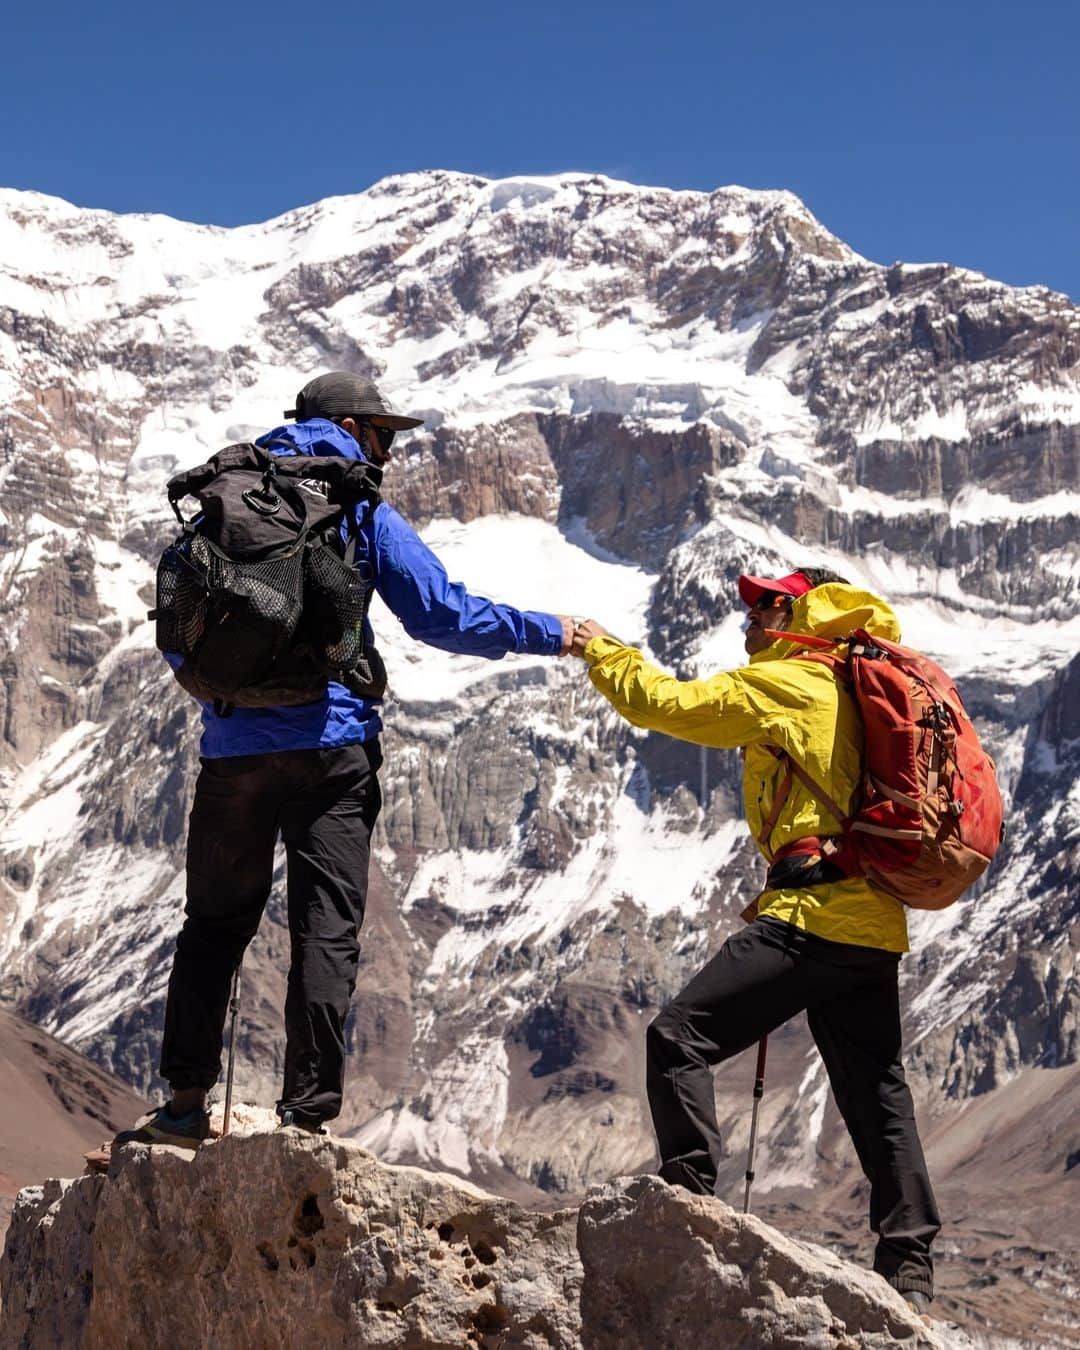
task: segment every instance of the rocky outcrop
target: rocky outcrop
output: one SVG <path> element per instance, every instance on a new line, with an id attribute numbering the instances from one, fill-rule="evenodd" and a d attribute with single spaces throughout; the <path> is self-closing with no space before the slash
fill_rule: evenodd
<path id="1" fill-rule="evenodd" d="M 418 528 L 437 516 L 450 516 L 465 523 L 485 514 L 510 512 L 552 520 L 557 512 L 559 496 L 558 476 L 535 416 L 522 415 L 495 424 L 461 429 L 450 425 L 417 437 L 403 470 L 385 485 L 387 498 Z"/>
<path id="2" fill-rule="evenodd" d="M 261 1350 L 285 1344 L 448 1350 L 454 1346 L 530 1350 L 656 1350 L 657 1346 L 835 1348 L 903 1346 L 931 1350 L 947 1342 L 880 1279 L 816 1247 L 793 1241 L 718 1202 L 687 1195 L 650 1176 L 612 1184 L 588 1196 L 580 1211 L 532 1212 L 447 1175 L 382 1164 L 355 1143 L 293 1131 L 235 1133 L 204 1146 L 193 1160 L 176 1150 L 128 1146 L 113 1159 L 109 1174 L 30 1188 L 19 1197 L 0 1268 L 1 1350 L 44 1350 L 58 1345 L 93 1350 L 140 1344 L 206 1344 L 225 1350 Z"/>
<path id="3" fill-rule="evenodd" d="M 947 1343 L 874 1274 L 856 1268 L 821 1247 L 791 1240 L 752 1216 L 744 1216 L 719 1201 L 692 1196 L 649 1175 L 606 1187 L 583 1202 L 578 1223 L 578 1243 L 585 1275 L 582 1291 L 582 1339 L 584 1346 L 653 1350 L 657 1347 L 692 1345 L 738 1350 L 769 1347 L 890 1346 L 928 1347 Z M 949 1327 L 947 1344 L 958 1348 L 967 1340 Z"/>

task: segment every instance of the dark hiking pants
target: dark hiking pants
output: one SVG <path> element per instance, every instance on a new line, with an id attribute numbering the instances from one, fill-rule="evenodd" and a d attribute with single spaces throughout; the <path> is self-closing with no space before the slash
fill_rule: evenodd
<path id="1" fill-rule="evenodd" d="M 275 844 L 279 831 L 285 844 L 291 959 L 285 1008 L 286 1052 L 280 1114 L 289 1108 L 306 1124 L 337 1117 L 341 1107 L 345 1046 L 344 1027 L 355 983 L 367 888 L 370 836 L 381 805 L 377 771 L 382 760 L 377 740 L 329 749 L 292 751 L 204 760 L 197 781 L 188 834 L 186 918 L 178 938 L 168 995 L 160 1072 L 173 1089 L 212 1087 L 220 1074 L 223 1030 L 233 974 L 256 931 L 271 887 Z"/>
<path id="2" fill-rule="evenodd" d="M 722 1153 L 710 1067 L 738 1053 L 804 1010 L 863 1170 L 870 1183 L 870 1224 L 878 1239 L 873 1267 L 900 1291 L 919 1290 L 933 1296 L 933 1268 L 929 1249 L 940 1225 L 902 1065 L 898 985 L 899 956 L 881 950 L 825 941 L 788 924 L 765 918 L 734 935 L 647 1029 L 647 1085 L 664 1179 L 702 1194 L 713 1194 Z"/>

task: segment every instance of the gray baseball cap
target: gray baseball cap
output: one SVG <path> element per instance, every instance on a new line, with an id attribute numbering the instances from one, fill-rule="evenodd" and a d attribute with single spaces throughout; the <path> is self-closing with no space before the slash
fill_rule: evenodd
<path id="1" fill-rule="evenodd" d="M 330 372 L 314 378 L 297 394 L 295 407 L 285 411 L 284 416 L 301 421 L 319 417 L 331 419 L 349 416 L 361 416 L 375 425 L 401 431 L 422 425 L 423 419 L 406 416 L 398 412 L 373 382 L 347 372 Z"/>

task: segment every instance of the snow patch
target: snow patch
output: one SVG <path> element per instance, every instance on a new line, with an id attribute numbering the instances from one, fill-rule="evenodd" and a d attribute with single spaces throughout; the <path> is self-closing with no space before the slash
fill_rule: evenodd
<path id="1" fill-rule="evenodd" d="M 389 1158 L 415 1157 L 422 1164 L 466 1174 L 478 1163 L 500 1164 L 499 1137 L 507 1115 L 509 1084 L 509 1063 L 503 1040 L 475 1032 L 429 1071 L 420 1112 L 413 1103 L 383 1112 L 353 1134 L 357 1141 L 376 1154 Z"/>
<path id="2" fill-rule="evenodd" d="M 434 520 L 421 531 L 422 538 L 438 555 L 453 580 L 463 582 L 472 593 L 516 606 L 545 612 L 595 616 L 630 642 L 644 636 L 646 608 L 656 576 L 605 554 L 590 539 L 579 522 L 564 534 L 551 522 L 515 515 L 490 515 L 465 524 L 451 519 Z M 378 641 L 390 671 L 390 697 L 411 705 L 459 699 L 478 682 L 498 677 L 510 669 L 517 675 L 532 670 L 542 679 L 552 658 L 517 655 L 496 661 L 447 653 L 410 640 L 399 622 L 377 599 L 372 606 L 372 618 Z"/>

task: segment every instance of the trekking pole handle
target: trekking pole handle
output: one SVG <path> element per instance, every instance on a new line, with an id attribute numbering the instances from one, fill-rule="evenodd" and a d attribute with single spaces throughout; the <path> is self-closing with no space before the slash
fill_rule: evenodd
<path id="1" fill-rule="evenodd" d="M 764 1083 L 768 1042 L 768 1037 L 764 1036 L 759 1040 L 755 1076 L 755 1095 L 762 1095 Z"/>

